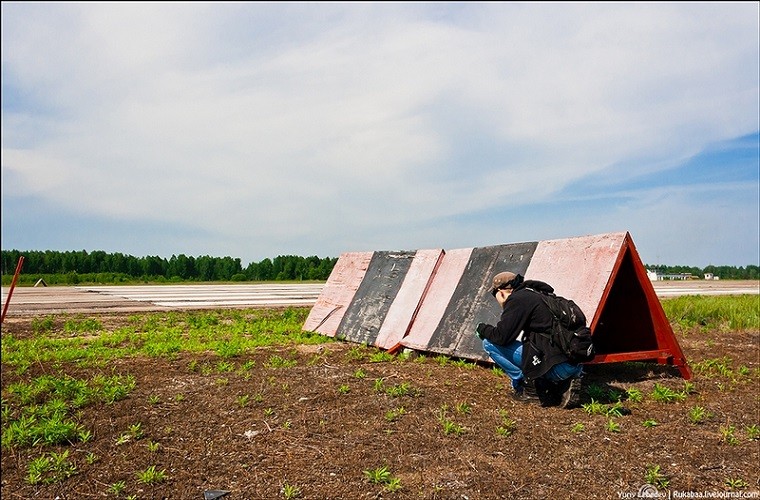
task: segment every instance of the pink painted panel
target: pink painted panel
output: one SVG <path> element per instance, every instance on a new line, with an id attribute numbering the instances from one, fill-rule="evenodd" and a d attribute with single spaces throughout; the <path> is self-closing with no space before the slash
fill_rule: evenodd
<path id="1" fill-rule="evenodd" d="M 315 304 L 312 308 L 302 328 L 305 331 L 312 331 L 329 336 L 334 337 L 344 315 L 364 277 L 374 252 L 346 252 L 340 256 Z"/>
<path id="2" fill-rule="evenodd" d="M 574 300 L 586 314 L 589 326 L 593 321 L 596 315 L 601 313 L 601 301 L 620 253 L 624 245 L 626 233 L 620 232 L 563 239 L 540 241 L 527 268 L 525 278 L 543 281 L 554 287 L 556 294 Z"/>
<path id="3" fill-rule="evenodd" d="M 402 339 L 401 344 L 412 349 L 425 350 L 428 346 L 431 338 L 442 318 L 457 286 L 469 261 L 473 248 L 457 249 L 445 252 L 427 293 L 423 298 L 422 304 L 407 336 Z"/>
<path id="4" fill-rule="evenodd" d="M 396 296 L 387 313 L 379 330 L 375 345 L 381 348 L 390 349 L 398 344 L 407 333 L 417 314 L 426 291 L 430 285 L 432 277 L 440 260 L 444 254 L 442 248 L 432 250 L 418 250 Z"/>

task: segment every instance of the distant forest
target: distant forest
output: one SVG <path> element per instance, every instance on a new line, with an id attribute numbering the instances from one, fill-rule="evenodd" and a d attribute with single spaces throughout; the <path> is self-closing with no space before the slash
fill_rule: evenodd
<path id="1" fill-rule="evenodd" d="M 10 284 L 20 256 L 25 257 L 17 285 L 35 284 L 40 278 L 50 285 L 151 283 L 198 282 L 224 281 L 229 282 L 256 281 L 323 281 L 327 280 L 338 258 L 305 257 L 286 255 L 251 263 L 243 269 L 240 258 L 224 257 L 173 255 L 168 259 L 156 256 L 136 257 L 119 253 L 107 253 L 103 251 L 34 251 L 2 250 L 2 285 Z M 702 279 L 707 272 L 721 279 L 737 280 L 748 279 L 760 279 L 760 267 L 753 265 L 743 267 L 710 265 L 704 268 L 684 266 L 646 265 L 646 269 L 665 274 L 690 274 L 695 278 Z"/>
<path id="2" fill-rule="evenodd" d="M 338 258 L 305 257 L 286 255 L 251 263 L 243 269 L 240 258 L 224 257 L 173 255 L 168 259 L 156 256 L 136 257 L 119 253 L 107 253 L 103 251 L 34 251 L 2 250 L 2 285 L 10 285 L 20 257 L 25 257 L 17 284 L 33 284 L 42 278 L 48 285 L 61 284 L 71 285 L 83 283 L 114 284 L 138 283 L 236 281 L 300 281 L 304 280 L 323 281 L 327 280 Z"/>

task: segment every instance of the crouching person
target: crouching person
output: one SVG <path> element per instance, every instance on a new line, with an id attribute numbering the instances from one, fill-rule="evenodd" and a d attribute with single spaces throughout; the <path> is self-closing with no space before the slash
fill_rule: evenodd
<path id="1" fill-rule="evenodd" d="M 500 318 L 496 326 L 483 323 L 477 324 L 476 333 L 482 339 L 483 347 L 492 359 L 511 379 L 514 398 L 518 400 L 540 402 L 542 406 L 558 406 L 570 408 L 578 405 L 581 387 L 582 365 L 570 363 L 562 351 L 540 332 L 546 332 L 552 325 L 552 314 L 537 292 L 553 293 L 554 289 L 546 283 L 535 280 L 524 280 L 523 276 L 510 272 L 501 272 L 493 278 L 491 293 L 503 309 Z"/>

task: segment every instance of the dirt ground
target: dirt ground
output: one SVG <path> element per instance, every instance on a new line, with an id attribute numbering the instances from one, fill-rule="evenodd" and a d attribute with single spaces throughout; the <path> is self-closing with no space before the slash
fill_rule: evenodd
<path id="1" fill-rule="evenodd" d="M 396 498 L 400 499 L 599 498 L 672 497 L 689 492 L 723 498 L 727 492 L 746 498 L 760 498 L 760 396 L 760 332 L 726 332 L 678 332 L 678 339 L 695 373 L 689 388 L 676 370 L 651 364 L 616 364 L 588 367 L 581 403 L 589 403 L 592 396 L 609 405 L 628 389 L 638 389 L 644 397 L 640 402 L 623 398 L 623 406 L 631 412 L 622 416 L 591 414 L 582 407 L 566 410 L 511 400 L 508 379 L 487 366 L 442 361 L 434 356 L 373 360 L 378 351 L 353 344 L 330 342 L 317 346 L 267 348 L 233 359 L 234 371 L 220 370 L 220 357 L 182 354 L 173 359 L 122 359 L 97 369 L 39 363 L 23 377 L 65 373 L 80 378 L 115 374 L 135 376 L 136 387 L 127 398 L 113 404 L 85 407 L 77 419 L 95 434 L 91 441 L 66 447 L 2 450 L 2 495 L 4 499 L 65 499 L 116 498 L 112 486 L 123 481 L 125 486 L 118 498 L 205 499 L 226 492 L 224 500 L 289 498 L 326 499 Z M 32 486 L 26 480 L 29 462 L 44 452 L 68 450 L 77 472 L 66 481 Z M 3 326 L 3 335 L 31 336 L 31 318 L 9 318 Z M 683 401 L 659 402 L 652 395 L 655 385 L 689 393 Z M 167 477 L 154 485 L 139 482 L 137 473 L 153 466 Z M 7 386 L 19 380 L 12 367 L 2 366 L 3 399 Z M 127 322 L 127 314 L 103 316 L 101 322 L 114 327 Z M 699 406 L 709 415 L 702 423 L 693 423 L 689 413 Z M 119 439 L 138 423 L 143 434 L 127 440 Z M 276 366 L 272 359 L 287 360 L 294 366 Z"/>

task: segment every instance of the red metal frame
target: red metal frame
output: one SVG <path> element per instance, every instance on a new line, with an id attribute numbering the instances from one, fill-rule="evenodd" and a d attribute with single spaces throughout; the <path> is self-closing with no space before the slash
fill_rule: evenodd
<path id="1" fill-rule="evenodd" d="M 626 234 L 624 241 L 618 256 L 612 273 L 601 299 L 601 305 L 590 326 L 593 332 L 598 326 L 611 292 L 625 259 L 630 257 L 635 275 L 647 303 L 657 349 L 646 348 L 642 345 L 641 349 L 631 348 L 631 339 L 626 339 L 628 345 L 624 352 L 608 352 L 597 355 L 589 364 L 634 361 L 655 361 L 659 364 L 676 366 L 682 377 L 687 380 L 691 379 L 692 374 L 685 357 L 678 343 L 670 324 L 632 241 L 630 234 Z M 642 344 L 648 342 L 646 336 L 642 335 Z M 614 338 L 612 344 L 614 348 Z"/>
<path id="2" fill-rule="evenodd" d="M 23 264 L 24 257 L 20 255 L 17 265 L 10 287 L 7 299 L 2 312 L 2 316 L 0 319 L 0 323 L 4 322 L 4 321 L 10 301 L 15 286 Z"/>

